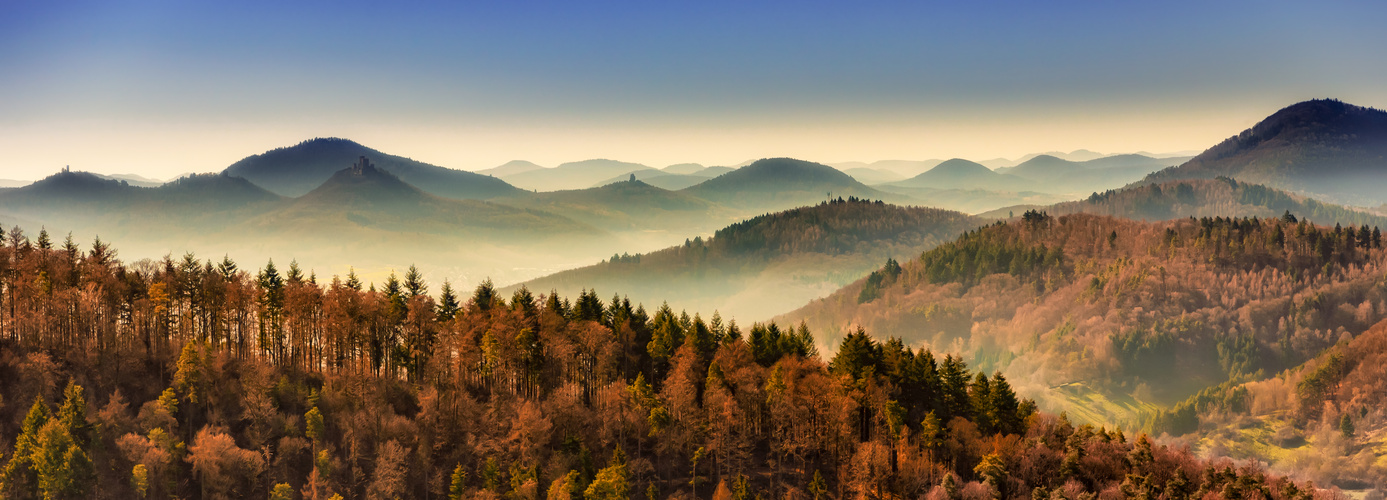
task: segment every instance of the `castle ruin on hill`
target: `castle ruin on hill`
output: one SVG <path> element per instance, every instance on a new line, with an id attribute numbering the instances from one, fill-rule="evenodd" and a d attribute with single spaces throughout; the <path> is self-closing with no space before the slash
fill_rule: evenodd
<path id="1" fill-rule="evenodd" d="M 353 164 L 351 173 L 355 175 L 363 175 L 369 171 L 374 172 L 376 167 L 368 160 L 366 156 L 360 156 L 358 161 Z"/>

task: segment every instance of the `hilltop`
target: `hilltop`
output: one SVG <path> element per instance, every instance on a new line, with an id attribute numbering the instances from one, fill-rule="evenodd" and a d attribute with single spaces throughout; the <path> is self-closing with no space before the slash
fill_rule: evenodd
<path id="1" fill-rule="evenodd" d="M 543 239 L 554 236 L 583 233 L 601 235 L 600 231 L 562 216 L 480 201 L 445 198 L 431 194 L 374 165 L 370 159 L 362 156 L 353 166 L 339 170 L 317 188 L 290 201 L 286 206 L 247 222 L 253 227 L 296 234 L 340 238 L 352 232 L 369 229 L 454 236 L 465 234 L 485 234 L 497 238 Z"/>
<path id="2" fill-rule="evenodd" d="M 349 165 L 362 156 L 369 156 L 377 166 L 434 195 L 460 199 L 485 199 L 517 193 L 516 188 L 499 179 L 485 175 L 441 167 L 378 151 L 349 140 L 336 138 L 319 138 L 301 142 L 295 146 L 280 148 L 247 157 L 227 167 L 223 172 L 231 176 L 242 177 L 272 192 L 289 197 L 301 196 L 319 186 L 345 165 Z"/>
<path id="3" fill-rule="evenodd" d="M 1162 182 L 1175 179 L 1227 177 L 1300 193 L 1329 201 L 1371 206 L 1387 202 L 1387 143 L 1387 112 L 1353 105 L 1334 100 L 1313 100 L 1295 104 L 1278 111 L 1252 127 L 1199 154 L 1184 164 L 1151 174 L 1143 182 Z"/>
<path id="4" fill-rule="evenodd" d="M 1027 180 L 1015 176 L 998 173 L 980 164 L 967 160 L 955 158 L 941 163 L 927 171 L 906 180 L 890 183 L 889 186 L 909 188 L 954 189 L 979 189 L 993 191 L 1009 191 L 1032 190 Z"/>
<path id="5" fill-rule="evenodd" d="M 770 158 L 757 161 L 681 191 L 694 196 L 733 207 L 751 210 L 783 210 L 790 207 L 815 204 L 828 198 L 847 197 L 889 201 L 906 200 L 903 196 L 887 193 L 867 186 L 838 170 L 822 164 L 788 158 Z"/>
<path id="6" fill-rule="evenodd" d="M 977 220 L 957 212 L 847 199 L 755 217 L 717 230 L 711 238 L 694 237 L 683 244 L 650 253 L 617 255 L 601 263 L 532 280 L 524 284 L 537 292 L 556 289 L 563 293 L 591 288 L 628 292 L 633 300 L 649 303 L 666 300 L 676 307 L 719 312 L 743 321 L 761 319 L 795 307 L 853 281 L 889 258 L 916 254 L 977 225 Z"/>
<path id="7" fill-rule="evenodd" d="M 1049 192 L 1073 194 L 1107 190 L 1132 183 L 1151 173 L 1170 166 L 1184 163 L 1189 157 L 1155 158 L 1139 154 L 1125 154 L 1108 156 L 1084 161 L 1072 161 L 1048 155 L 1038 155 L 1014 167 L 998 168 L 997 172 L 1034 181 L 1039 184 L 1032 188 Z"/>

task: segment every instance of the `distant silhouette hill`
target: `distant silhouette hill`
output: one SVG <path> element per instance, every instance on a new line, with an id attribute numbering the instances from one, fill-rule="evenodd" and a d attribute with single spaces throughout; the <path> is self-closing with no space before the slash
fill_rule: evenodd
<path id="1" fill-rule="evenodd" d="M 843 168 L 842 171 L 857 180 L 868 185 L 875 185 L 900 181 L 905 179 L 905 177 L 891 170 L 866 167 Z"/>
<path id="2" fill-rule="evenodd" d="M 1362 205 L 1376 205 L 1387 202 L 1387 112 L 1353 105 L 1334 100 L 1313 100 L 1295 104 L 1278 111 L 1249 129 L 1216 145 L 1181 165 L 1150 174 L 1143 182 L 1162 182 L 1175 179 L 1227 177 L 1293 191 L 1329 201 Z"/>
<path id="3" fill-rule="evenodd" d="M 683 190 L 682 192 L 733 207 L 781 210 L 792 207 L 815 204 L 829 197 L 854 197 L 885 201 L 908 200 L 903 196 L 885 192 L 867 186 L 838 170 L 822 164 L 788 158 L 770 158 L 756 161 L 751 164 Z"/>
<path id="4" fill-rule="evenodd" d="M 169 210 L 168 216 L 182 217 L 200 215 L 213 211 L 236 210 L 249 206 L 277 202 L 283 198 L 241 178 L 222 174 L 194 174 L 154 187 L 135 187 L 122 180 L 108 179 L 93 173 L 64 170 L 26 186 L 0 190 L 0 205 L 17 213 L 30 213 L 34 214 L 82 212 L 88 218 L 99 218 L 111 215 L 111 211 L 139 211 Z"/>
<path id="5" fill-rule="evenodd" d="M 703 182 L 713 177 L 696 174 L 675 174 L 660 170 L 648 169 L 650 170 L 639 170 L 623 174 L 594 183 L 593 187 L 598 187 L 616 183 L 627 182 L 632 174 L 638 180 L 659 188 L 674 191 L 686 188 Z"/>
<path id="6" fill-rule="evenodd" d="M 362 158 L 351 167 L 339 170 L 317 188 L 291 201 L 283 208 L 261 216 L 250 224 L 293 233 L 336 237 L 339 233 L 366 228 L 396 232 L 412 232 L 434 234 L 483 233 L 498 237 L 527 239 L 539 236 L 559 235 L 586 231 L 598 235 L 599 230 L 558 215 L 481 201 L 446 198 L 427 193 L 391 173 L 371 165 L 372 159 Z"/>
<path id="7" fill-rule="evenodd" d="M 632 301 L 651 306 L 667 299 L 674 308 L 709 313 L 716 310 L 745 324 L 787 311 L 854 280 L 891 258 L 908 258 L 979 225 L 980 221 L 959 212 L 854 200 L 832 201 L 756 217 L 721 228 L 709 239 L 697 237 L 678 245 L 646 254 L 620 255 L 598 264 L 562 272 L 525 283 L 535 293 L 556 289 L 561 293 L 589 288 L 629 294 Z"/>
<path id="8" fill-rule="evenodd" d="M 336 138 L 319 138 L 301 142 L 294 146 L 276 149 L 240 160 L 222 171 L 229 175 L 242 177 L 272 192 L 285 196 L 296 197 L 307 193 L 320 185 L 345 165 L 351 165 L 359 156 L 368 156 L 380 168 L 434 195 L 460 199 L 486 199 L 515 193 L 518 189 L 494 177 L 436 166 L 380 152 L 349 140 Z"/>
<path id="9" fill-rule="evenodd" d="M 656 170 L 640 164 L 604 159 L 592 159 L 582 161 L 565 163 L 551 169 L 547 168 L 506 175 L 502 178 L 507 182 L 522 189 L 541 191 L 553 191 L 569 189 L 584 189 L 605 180 L 625 175 L 635 171 Z"/>
<path id="10" fill-rule="evenodd" d="M 1033 190 L 1035 184 L 1018 177 L 995 172 L 987 167 L 972 161 L 957 158 L 943 162 L 929 170 L 906 180 L 890 183 L 891 186 L 914 188 L 949 189 L 980 189 L 996 191 L 1010 191 Z"/>
<path id="11" fill-rule="evenodd" d="M 1124 154 L 1083 161 L 1071 161 L 1048 155 L 1038 155 L 1014 167 L 998 168 L 997 172 L 1034 181 L 1032 189 L 1061 194 L 1079 194 L 1110 189 L 1131 183 L 1151 173 L 1166 167 L 1182 163 L 1188 158 L 1157 158 L 1136 154 Z"/>
<path id="12" fill-rule="evenodd" d="M 474 172 L 481 175 L 487 175 L 495 177 L 500 177 L 547 168 L 537 164 L 523 160 L 513 160 L 499 166 Z"/>
<path id="13" fill-rule="evenodd" d="M 560 214 L 591 225 L 609 230 L 642 231 L 678 231 L 682 234 L 710 231 L 726 224 L 734 216 L 730 211 L 712 202 L 681 192 L 675 192 L 638 180 L 634 182 L 624 180 L 586 189 L 544 192 L 494 200 L 499 203 Z"/>
<path id="14" fill-rule="evenodd" d="M 945 160 L 931 159 L 929 160 L 881 160 L 868 163 L 859 161 L 833 163 L 829 165 L 845 172 L 860 168 L 890 172 L 902 179 L 912 177 L 928 170 L 943 162 Z"/>

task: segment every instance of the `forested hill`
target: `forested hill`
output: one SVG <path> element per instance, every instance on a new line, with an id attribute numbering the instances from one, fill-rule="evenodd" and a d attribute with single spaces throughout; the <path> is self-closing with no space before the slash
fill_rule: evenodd
<path id="1" fill-rule="evenodd" d="M 64 227 L 69 229 L 104 228 L 110 232 L 131 230 L 155 233 L 175 226 L 183 231 L 200 233 L 217 229 L 247 216 L 270 210 L 280 205 L 284 199 L 241 178 L 217 174 L 194 174 L 154 187 L 136 187 L 122 181 L 102 178 L 94 174 L 64 170 L 27 186 L 0 190 L 0 210 L 9 215 L 44 221 L 55 227 Z"/>
<path id="2" fill-rule="evenodd" d="M 645 303 L 667 301 L 679 308 L 712 311 L 744 320 L 766 318 L 792 309 L 854 280 L 890 258 L 917 254 L 980 224 L 978 220 L 958 212 L 916 207 L 902 207 L 881 202 L 849 198 L 752 218 L 718 230 L 711 238 L 695 237 L 681 245 L 645 254 L 617 255 L 596 265 L 570 270 L 526 282 L 534 290 L 555 290 L 572 295 L 589 288 L 620 290 Z"/>
<path id="3" fill-rule="evenodd" d="M 1205 449 L 1216 449 L 1236 459 L 1256 458 L 1282 469 L 1295 469 L 1299 476 L 1349 489 L 1381 488 L 1383 478 L 1387 478 L 1387 464 L 1381 460 L 1387 442 L 1387 376 L 1387 321 L 1378 323 L 1353 339 L 1344 338 L 1311 361 L 1267 379 L 1210 388 L 1167 410 L 1155 412 L 1146 419 L 1144 427 L 1158 433 L 1184 436 Z"/>
<path id="4" fill-rule="evenodd" d="M 1387 139 L 1387 112 L 1353 105 L 1334 100 L 1312 100 L 1288 106 L 1241 133 L 1207 150 L 1184 164 L 1151 174 L 1144 182 L 1162 182 L 1175 179 L 1227 177 L 1292 191 L 1335 202 L 1374 206 L 1387 202 Z"/>
<path id="5" fill-rule="evenodd" d="M 906 197 L 880 191 L 862 184 L 846 174 L 826 165 L 788 158 L 771 158 L 760 160 L 681 191 L 708 200 L 737 208 L 774 211 L 817 203 L 831 197 L 852 197 L 890 201 L 905 201 Z"/>
<path id="6" fill-rule="evenodd" d="M 1043 210 L 1051 215 L 1086 213 L 1149 220 L 1164 220 L 1186 217 L 1243 216 L 1264 218 L 1279 217 L 1289 212 L 1317 224 L 1330 225 L 1339 224 L 1359 226 L 1364 225 L 1387 227 L 1387 217 L 1326 203 L 1277 189 L 1235 180 L 1225 177 L 1211 180 L 1197 179 L 1138 185 L 1093 194 L 1083 200 L 1061 203 L 1044 207 L 1025 206 L 1005 208 L 979 215 L 985 218 L 1003 218 L 1032 209 Z"/>
<path id="7" fill-rule="evenodd" d="M 437 196 L 462 199 L 485 199 L 517 193 L 518 189 L 497 178 L 465 171 L 450 169 L 380 152 L 349 140 L 336 138 L 317 138 L 286 147 L 247 157 L 227 167 L 223 172 L 232 176 L 242 177 L 268 190 L 284 196 L 295 197 L 305 194 L 320 185 L 336 172 L 363 156 L 368 156 L 380 169 L 390 172 L 405 181 Z"/>
<path id="8" fill-rule="evenodd" d="M 1083 214 L 1056 217 L 1032 211 L 1020 219 L 990 225 L 871 276 L 778 319 L 789 323 L 804 321 L 830 345 L 857 326 L 912 343 L 961 350 L 977 365 L 1009 373 L 1023 392 L 1043 399 L 1044 407 L 1065 408 L 1075 417 L 1095 421 L 1133 420 L 1157 404 L 1170 405 L 1205 388 L 1230 380 L 1262 377 L 1299 364 L 1343 338 L 1358 334 L 1387 315 L 1387 294 L 1381 286 L 1384 257 L 1380 229 L 1368 226 L 1335 228 L 1277 218 L 1187 218 L 1151 223 Z"/>
<path id="9" fill-rule="evenodd" d="M 957 358 L 855 332 L 827 364 L 814 351 L 809 330 L 765 324 L 740 327 L 615 300 L 605 303 L 593 292 L 568 299 L 519 291 L 507 298 L 483 282 L 467 298 L 446 287 L 435 299 L 417 271 L 366 288 L 354 275 L 328 277 L 297 268 L 241 266 L 228 257 L 206 262 L 190 255 L 153 264 L 123 265 L 108 245 L 49 247 L 14 230 L 0 244 L 7 307 L 0 308 L 0 462 L 0 494 L 7 498 L 549 498 L 554 499 L 713 498 L 1097 498 L 1098 493 L 1147 498 L 1264 498 L 1270 500 L 1335 500 L 1339 494 L 1269 473 L 1258 466 L 1201 460 L 1186 448 L 1157 445 L 1144 435 L 1084 425 L 1037 411 L 1002 374 L 974 371 Z"/>

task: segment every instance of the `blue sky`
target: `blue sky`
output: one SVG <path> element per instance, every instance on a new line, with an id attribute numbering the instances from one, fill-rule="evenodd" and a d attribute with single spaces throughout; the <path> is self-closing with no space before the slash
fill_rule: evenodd
<path id="1" fill-rule="evenodd" d="M 0 145 L 7 154 L 0 177 L 38 178 L 61 167 L 162 176 L 219 169 L 241 157 L 315 136 L 346 136 L 382 150 L 457 168 L 478 169 L 519 158 L 550 165 L 597 156 L 661 165 L 686 161 L 723 165 L 763 156 L 795 156 L 817 161 L 1012 157 L 1043 150 L 1169 151 L 1205 148 L 1285 105 L 1308 98 L 1333 97 L 1380 108 L 1387 104 L 1387 32 L 1377 25 L 1387 14 L 1381 2 L 719 2 L 462 2 L 245 1 L 233 2 L 117 1 L 31 2 L 0 2 Z"/>

